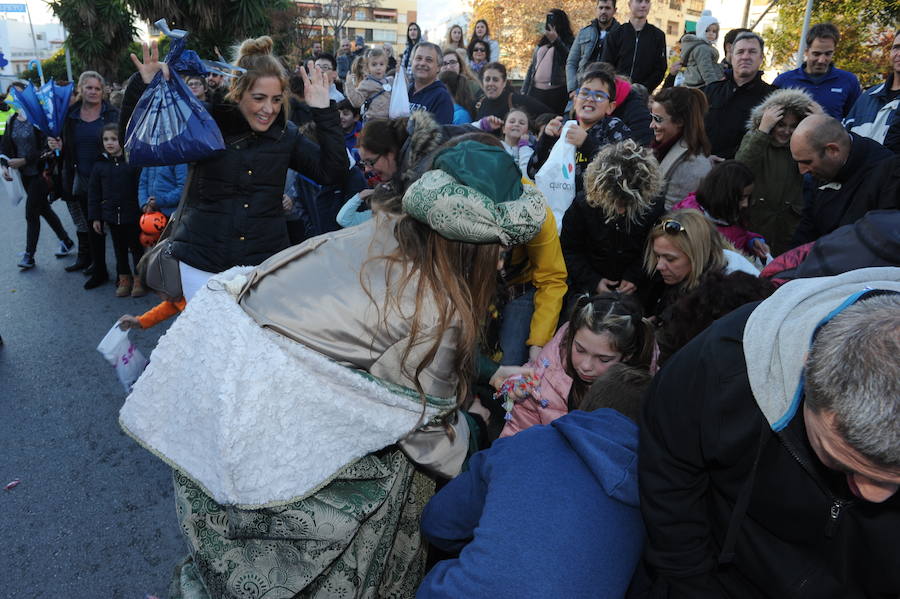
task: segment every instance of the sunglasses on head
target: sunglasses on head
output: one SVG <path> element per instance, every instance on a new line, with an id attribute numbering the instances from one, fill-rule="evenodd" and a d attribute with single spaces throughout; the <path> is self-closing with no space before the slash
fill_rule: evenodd
<path id="1" fill-rule="evenodd" d="M 687 234 L 687 230 L 679 221 L 672 219 L 660 219 L 655 226 L 658 228 L 662 228 L 665 233 L 673 236 L 682 233 Z"/>

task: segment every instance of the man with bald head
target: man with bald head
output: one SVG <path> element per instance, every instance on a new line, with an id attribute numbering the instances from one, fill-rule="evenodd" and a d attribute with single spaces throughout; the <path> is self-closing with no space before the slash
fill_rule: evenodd
<path id="1" fill-rule="evenodd" d="M 795 246 L 811 242 L 843 225 L 855 222 L 871 209 L 900 209 L 900 159 L 894 159 L 894 154 L 875 141 L 846 131 L 838 120 L 823 114 L 814 114 L 802 120 L 791 138 L 790 150 L 801 174 L 813 177 L 813 188 L 806 196 L 803 214 L 792 241 Z"/>

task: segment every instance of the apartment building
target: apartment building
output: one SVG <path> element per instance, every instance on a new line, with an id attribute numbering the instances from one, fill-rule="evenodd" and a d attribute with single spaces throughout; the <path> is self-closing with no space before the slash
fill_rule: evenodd
<path id="1" fill-rule="evenodd" d="M 345 0 L 335 2 L 314 2 L 306 1 L 297 3 L 310 17 L 306 28 L 311 30 L 314 38 L 316 33 L 324 37 L 345 37 L 352 40 L 361 35 L 369 45 L 387 42 L 394 44 L 405 44 L 407 27 L 410 22 L 415 22 L 417 17 L 417 0 L 381 0 L 376 3 L 356 2 Z M 335 25 L 342 23 L 341 31 L 335 36 Z"/>

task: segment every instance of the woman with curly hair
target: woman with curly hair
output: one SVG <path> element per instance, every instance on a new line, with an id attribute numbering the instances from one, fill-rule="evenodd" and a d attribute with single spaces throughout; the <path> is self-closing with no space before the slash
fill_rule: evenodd
<path id="1" fill-rule="evenodd" d="M 664 211 L 663 200 L 659 193 L 661 186 L 659 166 L 651 152 L 631 139 L 601 149 L 584 173 L 585 194 L 576 198 L 563 217 L 561 243 L 570 280 L 570 289 L 576 293 L 601 293 L 615 289 L 625 294 L 632 294 L 645 278 L 642 272 L 643 253 L 647 235 L 653 224 Z"/>

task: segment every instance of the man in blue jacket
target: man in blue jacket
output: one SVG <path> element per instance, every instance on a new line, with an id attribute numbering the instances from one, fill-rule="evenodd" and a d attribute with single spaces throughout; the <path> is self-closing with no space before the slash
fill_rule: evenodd
<path id="1" fill-rule="evenodd" d="M 597 380 L 578 409 L 546 426 L 535 426 L 494 443 L 492 447 L 473 456 L 468 470 L 450 482 L 427 504 L 421 519 L 422 532 L 431 544 L 447 552 L 460 552 L 457 558 L 439 562 L 425 577 L 417 594 L 417 598 L 501 597 L 532 598 L 565 597 L 623 597 L 642 551 L 644 532 L 637 501 L 637 424 L 641 397 L 649 385 L 649 373 L 618 363 Z"/>
<path id="2" fill-rule="evenodd" d="M 428 42 L 421 42 L 414 47 L 412 61 L 413 81 L 408 90 L 410 110 L 424 110 L 430 112 L 438 123 L 442 125 L 452 124 L 454 108 L 453 99 L 444 83 L 436 79 L 442 63 L 442 51 L 438 45 Z"/>
<path id="3" fill-rule="evenodd" d="M 898 122 L 898 113 L 897 109 L 900 104 L 900 30 L 897 30 L 890 50 L 891 70 L 885 81 L 866 90 L 856 101 L 843 122 L 845 127 L 857 134 L 887 145 L 886 135 L 893 124 Z"/>
<path id="4" fill-rule="evenodd" d="M 772 82 L 775 88 L 793 88 L 805 90 L 822 106 L 826 113 L 839 120 L 843 119 L 855 103 L 861 92 L 861 86 L 857 77 L 852 73 L 836 68 L 833 62 L 833 58 L 840 35 L 836 27 L 828 22 L 811 27 L 806 37 L 806 48 L 804 54 L 804 63 L 798 68 L 781 74 Z"/>

